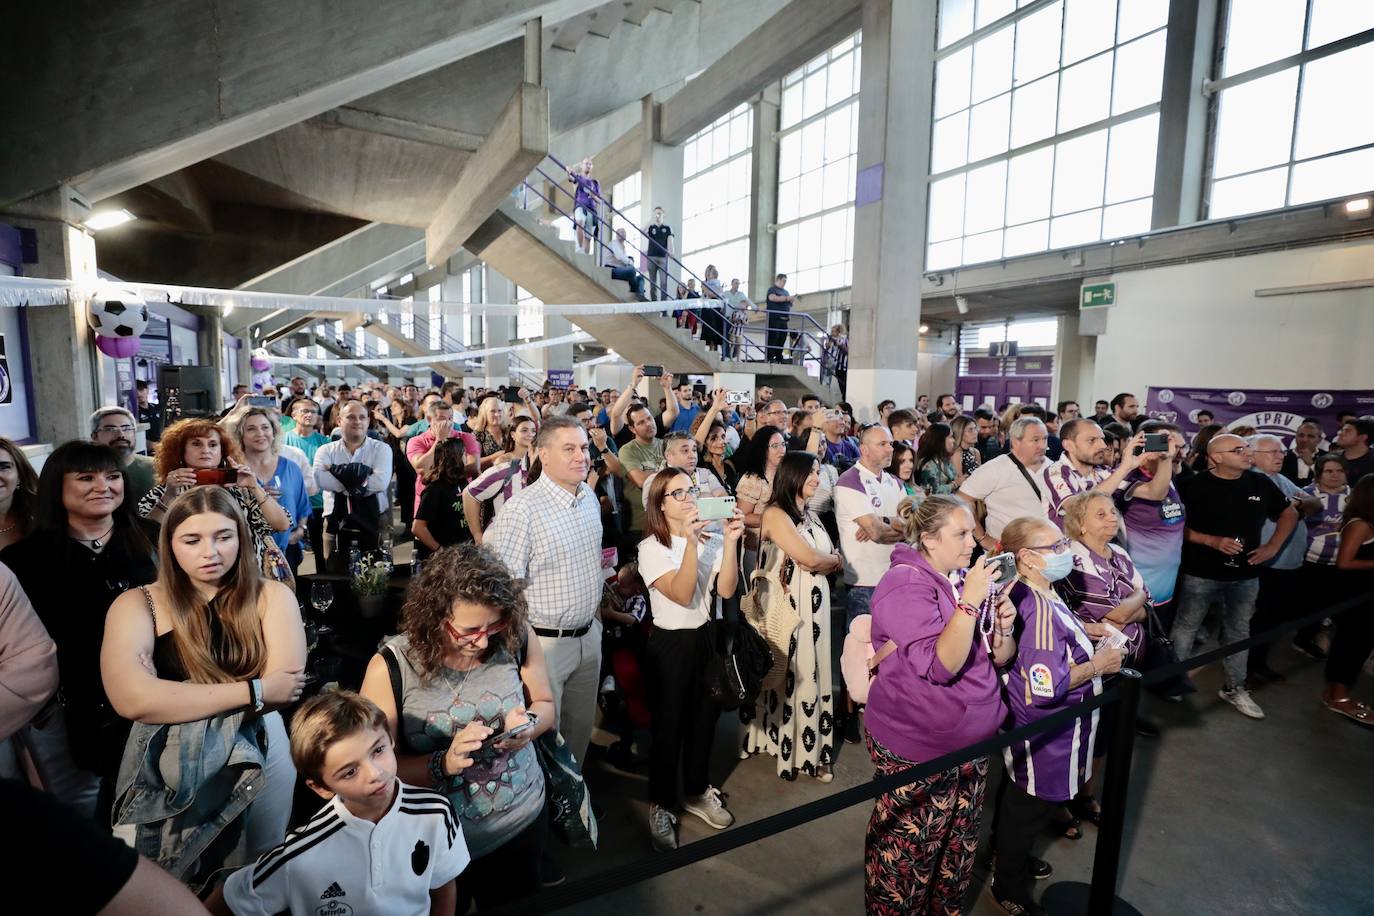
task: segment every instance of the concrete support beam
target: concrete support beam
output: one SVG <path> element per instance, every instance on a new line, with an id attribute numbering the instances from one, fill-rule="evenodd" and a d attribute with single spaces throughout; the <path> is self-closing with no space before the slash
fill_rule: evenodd
<path id="1" fill-rule="evenodd" d="M 664 208 L 664 222 L 673 228 L 672 253 L 679 258 L 683 250 L 682 233 L 684 148 L 656 142 L 656 117 L 662 110 L 651 95 L 642 99 L 643 113 L 640 127 L 641 225 L 646 226 L 652 222 L 654 207 Z M 675 287 L 671 283 L 679 277 L 680 269 L 670 260 L 666 266 L 671 279 L 667 294 L 671 298 L 675 293 Z"/>
<path id="2" fill-rule="evenodd" d="M 516 91 L 491 132 L 465 165 L 457 183 L 442 204 L 426 230 L 426 262 L 437 264 L 455 253 L 519 182 L 549 153 L 549 91 L 543 87 L 524 83 Z"/>
<path id="3" fill-rule="evenodd" d="M 934 67 L 933 36 L 936 24 L 937 0 L 863 0 L 864 43 L 859 110 L 853 284 L 849 327 L 850 367 L 847 396 L 852 403 L 871 405 L 890 397 L 900 405 L 913 405 L 918 386 L 917 358 L 921 303 L 911 290 L 913 262 L 924 249 L 925 220 L 911 218 L 926 211 Z"/>
<path id="4" fill-rule="evenodd" d="M 1202 93 L 1203 82 L 1212 74 L 1219 7 L 1217 0 L 1171 0 L 1164 62 L 1152 218 L 1152 228 L 1159 229 L 1191 223 L 1202 219 L 1207 154 L 1210 99 Z"/>
<path id="5" fill-rule="evenodd" d="M 747 281 L 750 298 L 757 304 L 763 305 L 764 294 L 774 278 L 776 255 L 776 234 L 771 228 L 776 219 L 778 179 L 778 144 L 776 136 L 780 123 L 780 87 L 776 83 L 766 88 L 759 98 L 753 102 L 753 131 L 751 169 L 750 228 L 750 249 Z"/>
<path id="6" fill-rule="evenodd" d="M 390 271 L 403 269 L 424 257 L 423 232 L 414 228 L 378 223 L 372 223 L 242 284 L 238 288 L 246 290 L 307 295 L 345 295 L 366 285 L 369 281 Z"/>
<path id="7" fill-rule="evenodd" d="M 313 122 L 339 127 L 370 132 L 404 140 L 409 140 L 467 152 L 476 151 L 483 139 L 482 135 L 351 107 L 342 106 L 319 115 Z"/>
<path id="8" fill-rule="evenodd" d="M 516 291 L 514 282 L 489 267 L 481 273 L 486 277 L 480 301 L 488 303 L 507 304 L 516 302 Z M 515 316 L 501 315 L 490 315 L 485 318 L 486 345 L 490 347 L 509 346 L 515 325 Z M 485 386 L 492 387 L 507 384 L 511 381 L 509 354 L 485 357 Z"/>
<path id="9" fill-rule="evenodd" d="M 275 0 L 176 0 L 145 4 L 22 4 L 6 21 L 8 33 L 25 37 L 11 48 L 8 63 L 14 83 L 26 89 L 0 98 L 0 117 L 11 141 L 0 165 L 0 202 L 13 201 L 67 181 L 93 202 L 167 174 L 524 34 L 524 23 L 537 16 L 552 24 L 597 7 L 599 0 L 507 0 L 501 3 L 416 0 L 401 15 L 393 5 L 362 0 L 279 2 Z M 53 67 L 55 49 L 63 49 L 67 65 Z M 103 52 L 91 56 L 75 49 L 97 47 Z"/>
<path id="10" fill-rule="evenodd" d="M 100 389 L 99 355 L 86 319 L 85 305 L 36 307 L 25 310 L 29 351 L 27 357 L 33 385 L 29 404 L 41 403 L 41 409 L 33 409 L 33 436 L 39 442 L 56 444 L 75 438 L 88 439 L 90 432 L 86 422 L 93 409 L 108 401 Z M 27 277 L 92 281 L 96 278 L 95 244 L 90 234 L 78 226 L 85 213 L 72 200 L 71 188 L 61 187 L 29 199 L 0 216 L 0 220 L 19 228 L 33 229 L 37 234 L 38 263 L 24 266 Z M 114 403 L 119 394 L 109 391 L 108 403 Z"/>
<path id="11" fill-rule="evenodd" d="M 543 86 L 543 80 L 542 19 L 534 18 L 525 23 L 525 31 L 523 45 L 523 60 L 524 82 L 536 86 Z"/>
<path id="12" fill-rule="evenodd" d="M 784 8 L 747 36 L 728 53 L 695 78 L 662 106 L 658 141 L 671 145 L 680 144 L 711 122 L 803 63 L 859 29 L 861 0 L 791 0 Z M 915 37 L 918 42 L 930 44 L 930 33 Z"/>
<path id="13" fill-rule="evenodd" d="M 223 344 L 223 327 L 222 312 L 217 308 L 194 306 L 182 306 L 202 320 L 197 335 L 197 365 L 213 367 L 215 388 L 211 398 L 211 403 L 222 403 L 227 393 L 220 390 L 220 382 L 224 375 Z"/>

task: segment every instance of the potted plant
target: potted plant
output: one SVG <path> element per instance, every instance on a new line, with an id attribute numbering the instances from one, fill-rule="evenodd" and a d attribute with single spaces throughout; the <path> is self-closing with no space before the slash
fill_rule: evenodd
<path id="1" fill-rule="evenodd" d="M 358 599 L 360 614 L 366 618 L 376 617 L 383 612 L 387 593 L 389 588 L 389 579 L 392 566 L 386 559 L 376 554 L 370 554 L 355 565 L 352 575 L 352 588 Z"/>

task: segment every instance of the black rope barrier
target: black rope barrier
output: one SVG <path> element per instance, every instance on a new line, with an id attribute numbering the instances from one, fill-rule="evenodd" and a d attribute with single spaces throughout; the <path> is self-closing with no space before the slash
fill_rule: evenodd
<path id="1" fill-rule="evenodd" d="M 1083 911 L 1091 913 L 1129 912 L 1118 899 L 1115 910 L 1105 903 L 1114 897 L 1122 834 L 1131 754 L 1133 746 L 1135 709 L 1140 690 L 1330 617 L 1338 616 L 1374 600 L 1371 592 L 1285 622 L 1256 635 L 1145 673 L 1126 669 L 1111 687 L 1072 707 L 899 772 L 874 778 L 867 782 L 692 842 L 669 852 L 653 854 L 621 867 L 586 876 L 486 912 L 495 914 L 546 913 L 636 884 L 770 837 L 901 788 L 932 775 L 1004 749 L 1017 742 L 1059 728 L 1109 703 L 1123 702 L 1123 720 L 1117 723 L 1110 764 L 1104 782 L 1104 801 L 1114 809 L 1099 827 L 1093 874 L 1094 907 Z"/>

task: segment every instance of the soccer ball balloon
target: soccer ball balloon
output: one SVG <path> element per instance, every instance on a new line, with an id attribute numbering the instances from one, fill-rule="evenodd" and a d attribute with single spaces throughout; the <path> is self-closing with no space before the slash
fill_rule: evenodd
<path id="1" fill-rule="evenodd" d="M 100 336 L 138 338 L 148 326 L 149 314 L 146 303 L 139 294 L 131 290 L 115 290 L 106 295 L 93 297 L 88 307 L 87 321 L 92 330 Z"/>

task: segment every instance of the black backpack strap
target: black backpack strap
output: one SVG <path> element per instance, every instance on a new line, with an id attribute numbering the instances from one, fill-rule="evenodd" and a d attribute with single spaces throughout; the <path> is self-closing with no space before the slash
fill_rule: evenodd
<path id="1" fill-rule="evenodd" d="M 399 661 L 392 647 L 388 645 L 382 647 L 379 651 L 387 667 L 393 698 L 393 704 L 396 712 L 397 728 L 397 750 L 402 753 L 410 753 L 402 725 L 402 705 L 403 693 Z"/>
<path id="2" fill-rule="evenodd" d="M 1009 451 L 1006 454 L 1015 465 L 1033 490 L 1038 500 L 1043 500 L 1041 491 L 1031 475 L 1023 464 Z"/>

